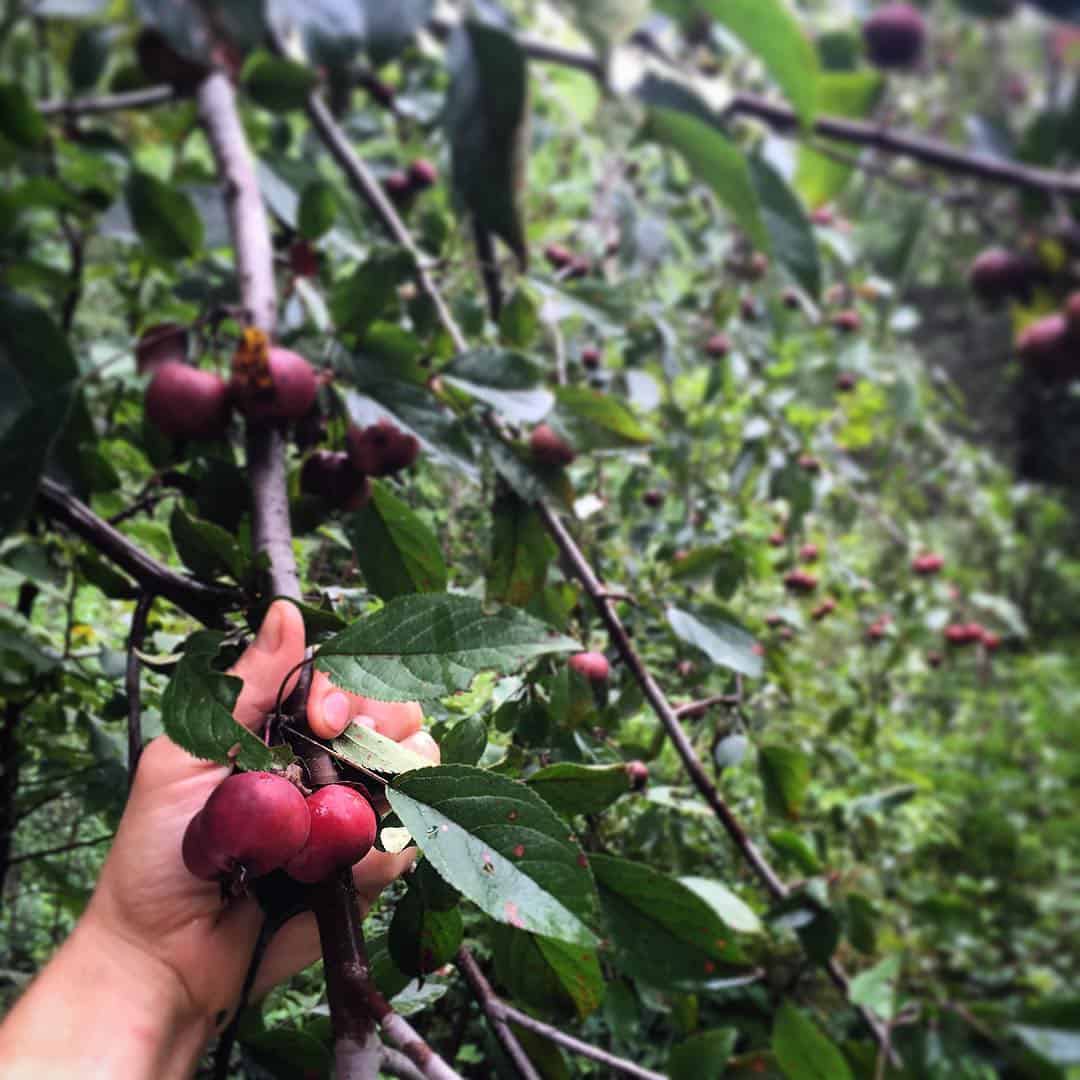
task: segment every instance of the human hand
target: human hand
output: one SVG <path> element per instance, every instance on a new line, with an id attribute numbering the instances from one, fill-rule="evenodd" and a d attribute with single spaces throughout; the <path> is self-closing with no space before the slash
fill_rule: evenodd
<path id="1" fill-rule="evenodd" d="M 149 743 L 141 759 L 125 811 L 90 904 L 66 947 L 72 971 L 109 963 L 112 976 L 133 983 L 130 993 L 161 1001 L 157 1012 L 172 1016 L 172 1026 L 194 1033 L 187 1039 L 197 1056 L 205 1039 L 234 1012 L 263 916 L 254 898 L 245 897 L 223 905 L 218 884 L 199 880 L 189 873 L 181 860 L 181 841 L 190 820 L 231 769 L 194 758 L 164 736 Z M 233 714 L 238 723 L 257 731 L 275 705 L 282 682 L 305 655 L 304 626 L 298 608 L 284 600 L 270 606 L 257 637 L 232 670 L 244 683 Z M 314 675 L 307 707 L 308 727 L 320 738 L 333 738 L 356 720 L 437 763 L 440 751 L 431 736 L 421 730 L 422 714 L 419 705 L 376 702 L 335 689 L 324 674 Z M 294 917 L 274 936 L 263 958 L 254 987 L 254 997 L 316 960 L 320 942 L 311 912 Z M 407 869 L 416 853 L 387 854 L 373 850 L 354 867 L 354 878 L 365 912 L 383 888 Z M 0 1037 L 0 1061 L 4 1061 L 4 1040 Z M 55 1014 L 57 1002 L 53 999 L 48 1010 Z"/>

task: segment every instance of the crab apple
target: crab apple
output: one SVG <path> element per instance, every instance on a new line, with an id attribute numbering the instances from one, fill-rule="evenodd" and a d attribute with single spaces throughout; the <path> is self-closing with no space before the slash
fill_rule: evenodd
<path id="1" fill-rule="evenodd" d="M 1034 268 L 1029 259 L 999 247 L 992 247 L 982 251 L 973 259 L 968 272 L 968 279 L 973 292 L 985 303 L 994 304 L 1011 297 L 1023 297 L 1028 293 L 1034 274 Z"/>
<path id="2" fill-rule="evenodd" d="M 549 426 L 542 423 L 535 427 L 530 436 L 530 448 L 532 456 L 539 463 L 547 466 L 562 467 L 570 464 L 575 460 L 576 454 L 572 447 Z"/>
<path id="3" fill-rule="evenodd" d="M 847 393 L 852 392 L 855 388 L 857 384 L 857 376 L 851 372 L 841 372 L 836 375 L 835 387 L 838 392 Z"/>
<path id="4" fill-rule="evenodd" d="M 768 613 L 764 619 L 766 625 L 772 628 L 782 625 L 784 621 L 784 617 L 778 613 Z"/>
<path id="5" fill-rule="evenodd" d="M 589 345 L 583 348 L 581 354 L 582 365 L 588 370 L 595 370 L 600 366 L 601 358 L 601 352 L 598 347 Z"/>
<path id="6" fill-rule="evenodd" d="M 935 650 L 927 651 L 926 658 L 927 662 L 930 667 L 935 669 L 941 666 L 944 660 L 943 654 Z"/>
<path id="7" fill-rule="evenodd" d="M 883 640 L 887 635 L 888 620 L 883 617 L 874 621 L 867 627 L 866 634 L 867 640 L 873 643 Z"/>
<path id="8" fill-rule="evenodd" d="M 805 454 L 798 458 L 798 466 L 805 471 L 809 473 L 819 473 L 821 470 L 821 463 L 819 459 L 811 455 Z"/>
<path id="9" fill-rule="evenodd" d="M 801 301 L 798 292 L 792 288 L 786 288 L 782 294 L 782 302 L 785 308 L 792 310 L 798 310 L 801 306 Z"/>
<path id="10" fill-rule="evenodd" d="M 370 73 L 358 79 L 358 85 L 365 89 L 374 101 L 383 108 L 389 108 L 393 106 L 396 92 L 394 87 Z"/>
<path id="11" fill-rule="evenodd" d="M 356 471 L 347 453 L 324 450 L 319 450 L 309 456 L 302 467 L 300 477 L 300 488 L 303 493 L 318 496 L 335 508 L 350 510 L 360 510 L 370 499 L 371 490 L 368 476 Z"/>
<path id="12" fill-rule="evenodd" d="M 814 225 L 823 226 L 830 226 L 834 224 L 835 220 L 835 215 L 833 210 L 827 206 L 822 206 L 811 211 L 810 216 L 810 220 Z"/>
<path id="13" fill-rule="evenodd" d="M 658 508 L 662 506 L 665 500 L 664 492 L 658 489 L 649 489 L 644 492 L 642 496 L 642 501 L 644 505 L 650 508 Z"/>
<path id="14" fill-rule="evenodd" d="M 1077 368 L 1069 340 L 1068 328 L 1065 316 L 1057 312 L 1043 317 L 1028 325 L 1022 332 L 1017 341 L 1017 349 L 1024 364 L 1043 380 L 1052 381 L 1068 378 Z"/>
<path id="15" fill-rule="evenodd" d="M 861 327 L 861 318 L 858 312 L 853 309 L 843 309 L 832 316 L 831 321 L 833 328 L 843 333 L 856 333 Z"/>
<path id="16" fill-rule="evenodd" d="M 944 566 L 945 559 L 940 554 L 932 553 L 925 553 L 918 556 L 913 560 L 911 565 L 914 572 L 919 575 L 928 576 L 936 574 L 940 572 Z"/>
<path id="17" fill-rule="evenodd" d="M 759 317 L 759 312 L 757 304 L 752 296 L 746 295 L 741 298 L 740 303 L 740 314 L 744 321 L 751 322 L 756 322 Z"/>
<path id="18" fill-rule="evenodd" d="M 421 447 L 417 438 L 399 428 L 391 421 L 384 417 L 375 424 L 364 428 L 351 427 L 347 435 L 349 453 L 354 469 L 369 476 L 384 476 L 396 473 L 412 465 L 418 456 Z"/>
<path id="19" fill-rule="evenodd" d="M 610 675 L 610 666 L 606 657 L 603 653 L 591 651 L 574 654 L 568 662 L 571 669 L 584 677 L 591 682 L 598 685 L 606 684 Z"/>
<path id="20" fill-rule="evenodd" d="M 686 659 L 682 659 L 676 665 L 676 671 L 680 678 L 690 680 L 696 673 L 696 665 L 692 660 Z"/>
<path id="21" fill-rule="evenodd" d="M 591 271 L 591 264 L 589 260 L 582 255 L 572 257 L 566 276 L 567 280 L 579 279 L 587 276 Z"/>
<path id="22" fill-rule="evenodd" d="M 731 349 L 731 343 L 729 337 L 723 333 L 718 333 L 709 337 L 705 344 L 705 351 L 708 356 L 715 358 L 721 359 L 727 356 Z"/>
<path id="23" fill-rule="evenodd" d="M 799 550 L 798 556 L 800 561 L 806 563 L 810 563 L 815 562 L 819 558 L 820 552 L 818 545 L 811 543 L 803 545 Z"/>
<path id="24" fill-rule="evenodd" d="M 264 390 L 254 387 L 248 379 L 237 374 L 235 370 L 230 383 L 232 397 L 238 408 L 250 419 L 257 421 L 295 421 L 306 415 L 315 403 L 318 381 L 314 370 L 305 358 L 294 351 L 278 346 L 271 346 L 268 357 L 271 387 Z"/>
<path id="25" fill-rule="evenodd" d="M 771 533 L 768 537 L 768 543 L 774 547 L 780 547 L 784 545 L 786 541 L 784 533 L 779 531 Z"/>
<path id="26" fill-rule="evenodd" d="M 837 606 L 836 600 L 830 597 L 827 597 L 811 611 L 811 618 L 815 621 L 821 621 L 834 611 Z"/>
<path id="27" fill-rule="evenodd" d="M 1002 643 L 1002 637 L 998 634 L 982 627 L 981 634 L 981 641 L 985 649 L 990 652 L 998 651 Z"/>
<path id="28" fill-rule="evenodd" d="M 764 253 L 756 250 L 751 256 L 746 265 L 746 275 L 749 280 L 757 281 L 763 278 L 769 270 L 769 257 Z"/>
<path id="29" fill-rule="evenodd" d="M 318 254 L 313 246 L 307 239 L 297 239 L 291 243 L 288 252 L 288 258 L 289 268 L 296 277 L 316 277 L 319 272 L 319 261 Z"/>
<path id="30" fill-rule="evenodd" d="M 544 249 L 544 257 L 551 267 L 556 270 L 560 270 L 565 268 L 573 262 L 574 256 L 572 252 L 563 245 L 556 243 L 550 243 Z"/>
<path id="31" fill-rule="evenodd" d="M 136 367 L 139 374 L 151 371 L 167 361 L 185 362 L 188 354 L 188 332 L 186 327 L 174 322 L 160 322 L 147 327 L 140 336 L 135 348 Z"/>
<path id="32" fill-rule="evenodd" d="M 382 185 L 386 193 L 392 202 L 399 205 L 406 201 L 413 194 L 413 185 L 408 173 L 403 170 L 395 170 L 383 178 Z"/>
<path id="33" fill-rule="evenodd" d="M 956 623 L 945 626 L 944 635 L 947 644 L 955 646 L 963 646 L 978 643 L 982 636 L 982 627 L 976 623 Z"/>
<path id="34" fill-rule="evenodd" d="M 408 176 L 411 187 L 414 191 L 424 190 L 433 186 L 438 182 L 439 174 L 437 167 L 429 160 L 421 158 L 413 161 L 408 168 Z"/>
<path id="35" fill-rule="evenodd" d="M 863 25 L 862 31 L 868 57 L 875 66 L 890 69 L 909 68 L 916 64 L 922 52 L 926 37 L 926 24 L 923 16 L 918 9 L 907 3 L 889 3 L 873 12 Z"/>
<path id="36" fill-rule="evenodd" d="M 649 769 L 646 763 L 640 760 L 634 760 L 626 763 L 625 770 L 630 789 L 635 792 L 641 792 L 646 788 L 649 777 Z"/>
<path id="37" fill-rule="evenodd" d="M 165 434 L 176 438 L 195 439 L 214 439 L 223 436 L 227 427 L 230 407 L 228 385 L 218 374 L 201 370 L 179 361 L 167 361 L 156 367 L 146 392 L 145 401 L 146 414 L 152 423 Z"/>
<path id="38" fill-rule="evenodd" d="M 805 594 L 811 593 L 816 589 L 818 582 L 817 577 L 805 570 L 797 569 L 786 574 L 783 580 L 785 587 L 789 592 Z"/>
<path id="39" fill-rule="evenodd" d="M 370 802 L 363 794 L 351 787 L 340 784 L 331 784 L 315 791 L 307 800 L 310 822 L 310 830 L 306 841 L 300 851 L 284 864 L 286 872 L 298 882 L 313 884 L 324 880 L 337 870 L 352 866 L 366 855 L 374 843 L 377 831 L 377 818 Z"/>
<path id="40" fill-rule="evenodd" d="M 140 32 L 135 42 L 135 52 L 139 67 L 150 81 L 168 83 L 178 92 L 191 94 L 209 72 L 209 68 L 178 53 L 160 31 L 147 27 Z"/>
<path id="41" fill-rule="evenodd" d="M 283 866 L 303 848 L 310 830 L 310 814 L 304 797 L 294 785 L 279 775 L 266 772 L 246 772 L 231 775 L 218 786 L 188 825 L 182 844 L 183 861 L 191 873 L 205 880 L 214 880 L 243 870 L 248 877 L 259 877 Z"/>

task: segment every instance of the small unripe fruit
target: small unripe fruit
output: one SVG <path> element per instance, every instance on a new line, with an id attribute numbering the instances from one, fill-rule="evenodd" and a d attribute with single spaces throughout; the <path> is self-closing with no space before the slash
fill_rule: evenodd
<path id="1" fill-rule="evenodd" d="M 836 376 L 835 385 L 837 392 L 847 393 L 853 391 L 857 384 L 857 377 L 854 373 L 848 372 L 841 372 Z"/>
<path id="2" fill-rule="evenodd" d="M 383 418 L 375 424 L 364 428 L 351 427 L 347 435 L 349 453 L 354 469 L 369 476 L 384 476 L 393 474 L 411 466 L 419 455 L 420 444 L 416 437 L 403 431 L 387 418 Z"/>
<path id="3" fill-rule="evenodd" d="M 924 576 L 928 576 L 936 574 L 940 572 L 944 566 L 944 557 L 935 553 L 925 553 L 916 557 L 912 562 L 912 570 L 917 574 Z"/>
<path id="4" fill-rule="evenodd" d="M 300 488 L 303 493 L 318 496 L 336 509 L 359 510 L 370 500 L 371 490 L 368 476 L 356 471 L 347 453 L 319 450 L 310 455 L 303 465 L 300 476 Z"/>
<path id="5" fill-rule="evenodd" d="M 430 161 L 425 159 L 417 159 L 410 164 L 408 171 L 408 177 L 413 190 L 424 190 L 433 186 L 438 182 L 439 175 L 437 167 Z"/>
<path id="6" fill-rule="evenodd" d="M 649 770 L 647 764 L 639 760 L 635 760 L 626 763 L 625 770 L 630 789 L 635 792 L 639 792 L 644 791 L 647 785 L 649 777 Z"/>
<path id="7" fill-rule="evenodd" d="M 145 405 L 148 418 L 162 433 L 176 438 L 193 439 L 213 439 L 223 437 L 227 427 L 229 414 L 229 389 L 224 380 L 215 373 L 201 370 L 180 362 L 168 361 L 157 366 L 146 392 Z"/>
<path id="8" fill-rule="evenodd" d="M 972 290 L 980 299 L 990 305 L 1012 297 L 1024 298 L 1029 292 L 1035 269 L 1029 259 L 1000 248 L 990 248 L 979 253 L 971 263 L 968 274 Z"/>
<path id="9" fill-rule="evenodd" d="M 811 618 L 815 621 L 821 621 L 833 612 L 837 606 L 835 599 L 827 597 L 811 611 Z"/>
<path id="10" fill-rule="evenodd" d="M 834 314 L 831 321 L 833 328 L 843 333 L 856 333 L 861 327 L 861 318 L 858 312 L 853 309 L 844 309 Z"/>
<path id="11" fill-rule="evenodd" d="M 798 569 L 785 574 L 784 581 L 785 588 L 790 592 L 802 594 L 807 594 L 813 592 L 819 583 L 816 576 L 804 570 Z"/>
<path id="12" fill-rule="evenodd" d="M 556 467 L 564 467 L 573 462 L 576 456 L 574 450 L 548 424 L 539 424 L 533 430 L 530 437 L 530 448 L 533 459 L 541 464 Z"/>
<path id="13" fill-rule="evenodd" d="M 799 551 L 798 555 L 800 562 L 809 563 L 815 562 L 819 558 L 820 552 L 819 547 L 815 544 L 809 543 L 802 546 Z"/>
<path id="14" fill-rule="evenodd" d="M 582 349 L 581 357 L 583 366 L 588 370 L 595 370 L 600 366 L 601 358 L 601 352 L 599 348 L 595 346 L 587 346 Z"/>
<path id="15" fill-rule="evenodd" d="M 188 333 L 186 327 L 174 322 L 161 322 L 147 327 L 140 336 L 135 349 L 136 367 L 139 374 L 148 372 L 167 362 L 185 362 L 188 354 Z"/>
<path id="16" fill-rule="evenodd" d="M 610 666 L 605 654 L 598 652 L 591 651 L 575 654 L 569 660 L 569 667 L 594 684 L 599 685 L 607 684 L 610 674 Z"/>
<path id="17" fill-rule="evenodd" d="M 318 387 L 318 382 L 314 369 L 300 354 L 279 346 L 269 348 L 269 372 L 272 385 L 266 389 L 255 388 L 246 376 L 239 375 L 235 369 L 230 384 L 231 393 L 237 408 L 250 419 L 258 421 L 295 421 L 306 415 L 314 405 Z"/>
<path id="18" fill-rule="evenodd" d="M 553 269 L 560 270 L 570 265 L 574 258 L 573 254 L 569 249 L 562 245 L 557 243 L 551 243 L 546 246 L 544 250 L 544 256 L 546 260 Z"/>
<path id="19" fill-rule="evenodd" d="M 317 790 L 306 800 L 310 818 L 310 830 L 305 845 L 285 865 L 286 872 L 297 881 L 312 884 L 325 880 L 337 870 L 352 866 L 366 855 L 373 846 L 377 831 L 377 818 L 369 800 L 354 788 L 339 784 L 332 784 Z"/>
<path id="20" fill-rule="evenodd" d="M 644 505 L 650 508 L 658 508 L 662 506 L 665 500 L 664 492 L 658 489 L 649 489 L 643 493 L 642 498 Z"/>
<path id="21" fill-rule="evenodd" d="M 725 357 L 730 352 L 731 344 L 729 337 L 723 333 L 717 333 L 708 338 L 705 344 L 705 351 L 708 356 L 719 359 Z"/>
<path id="22" fill-rule="evenodd" d="M 249 877 L 259 877 L 283 866 L 303 848 L 310 829 L 310 815 L 304 797 L 292 783 L 280 776 L 265 771 L 232 774 L 213 791 L 203 808 L 188 825 L 181 848 L 185 863 L 191 873 L 205 880 L 223 878 L 242 870 Z"/>
<path id="23" fill-rule="evenodd" d="M 892 69 L 910 67 L 916 64 L 922 52 L 926 36 L 926 26 L 923 16 L 918 9 L 907 3 L 890 3 L 876 10 L 865 22 L 862 29 L 868 57 L 875 66 Z"/>
<path id="24" fill-rule="evenodd" d="M 135 51 L 139 67 L 150 81 L 168 83 L 179 93 L 191 93 L 209 72 L 209 68 L 176 52 L 163 34 L 154 28 L 147 27 L 140 31 L 135 43 Z"/>
<path id="25" fill-rule="evenodd" d="M 1068 330 L 1065 316 L 1055 313 L 1039 319 L 1026 327 L 1018 337 L 1017 348 L 1021 359 L 1028 368 L 1045 381 L 1055 381 L 1068 378 L 1080 368 L 1075 359 L 1068 338 Z"/>

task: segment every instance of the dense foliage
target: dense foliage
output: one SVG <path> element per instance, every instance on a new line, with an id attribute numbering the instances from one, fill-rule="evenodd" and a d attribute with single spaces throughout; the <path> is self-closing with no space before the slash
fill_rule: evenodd
<path id="1" fill-rule="evenodd" d="M 189 93 L 211 59 L 231 72 L 272 225 L 280 309 L 276 340 L 316 366 L 318 403 L 290 425 L 289 491 L 309 632 L 326 643 L 318 666 L 369 697 L 421 699 L 447 768 L 420 775 L 379 745 L 337 749 L 391 776 L 392 844 L 409 828 L 425 855 L 417 872 L 388 890 L 365 927 L 378 985 L 462 1074 L 512 1074 L 451 962 L 463 934 L 505 999 L 626 1058 L 670 1075 L 1066 1077 L 1080 1065 L 1080 807 L 1080 625 L 1069 381 L 1015 362 L 1013 336 L 1060 307 L 1074 282 L 1067 198 L 801 132 L 818 114 L 859 118 L 1048 169 L 1080 157 L 1075 35 L 1029 7 L 957 1 L 932 5 L 916 71 L 870 68 L 855 19 L 827 4 L 774 2 L 534 3 L 483 4 L 456 30 L 421 3 L 276 3 L 289 60 L 266 37 L 261 5 L 42 1 L 0 23 L 0 769 L 1 975 L 9 998 L 39 969 L 82 911 L 123 806 L 132 679 L 145 740 L 164 730 L 202 756 L 223 758 L 237 735 L 220 727 L 221 665 L 273 596 L 253 541 L 241 422 L 218 411 L 196 439 L 173 439 L 146 415 L 146 328 L 179 323 L 180 358 L 228 379 L 235 354 L 250 359 L 220 176 Z M 611 595 L 634 652 L 676 706 L 704 769 L 791 894 L 771 898 L 704 800 L 534 501 L 556 508 Z M 248 1008 L 233 1060 L 235 1075 L 328 1075 L 331 1031 L 318 967 Z M 227 621 L 210 629 L 159 596 L 132 652 L 132 613 L 148 582 L 75 530 L 42 489 L 73 492 L 155 561 L 222 589 Z M 404 219 L 470 347 L 457 348 L 406 251 L 335 164 L 304 109 L 312 90 L 329 99 L 338 123 Z M 969 260 L 994 243 L 1032 260 L 1024 287 L 986 307 L 967 288 Z M 509 806 L 526 819 L 495 845 L 500 887 L 474 884 L 472 839 Z M 57 102 L 165 82 L 179 91 L 136 109 L 66 110 Z M 517 1028 L 543 1077 L 607 1072 Z M 139 28 L 155 25 L 196 74 L 163 69 Z M 573 649 L 605 653 L 611 675 L 590 679 L 566 663 Z M 730 96 L 788 102 L 782 132 Z M 542 833 L 570 869 L 559 878 L 527 846 Z M 441 849 L 420 827 L 438 811 L 458 843 Z M 888 1030 L 896 1061 L 880 1053 L 856 1007 Z M 572 462 L 529 448 L 541 421 Z M 281 762 L 253 738 L 240 763 L 260 770 Z M 942 347 L 946 308 L 975 352 Z M 387 416 L 405 443 L 357 434 Z M 834 959 L 852 976 L 845 994 L 824 970 Z"/>

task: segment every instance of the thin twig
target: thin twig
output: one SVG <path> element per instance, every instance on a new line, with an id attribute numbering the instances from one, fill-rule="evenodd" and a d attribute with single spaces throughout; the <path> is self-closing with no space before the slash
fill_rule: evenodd
<path id="1" fill-rule="evenodd" d="M 88 847 L 111 841 L 115 834 L 110 833 L 92 839 L 79 841 L 50 848 L 19 854 L 10 858 L 8 862 L 9 866 L 36 859 L 61 854 L 80 848 Z"/>
<path id="2" fill-rule="evenodd" d="M 177 99 L 174 89 L 168 85 L 158 85 L 137 90 L 114 94 L 78 98 L 67 100 L 60 99 L 40 101 L 37 106 L 38 112 L 45 116 L 72 116 L 105 113 L 133 109 L 141 109 L 169 103 Z"/>
<path id="3" fill-rule="evenodd" d="M 739 694 L 717 695 L 678 706 L 674 710 L 675 715 L 680 719 L 689 719 L 699 717 L 716 705 L 737 706 L 742 702 Z"/>
<path id="4" fill-rule="evenodd" d="M 125 687 L 128 700 L 128 785 L 130 791 L 142 750 L 141 709 L 141 689 L 139 653 L 143 648 L 149 614 L 155 598 L 153 593 L 143 592 L 139 597 L 134 610 L 127 645 L 127 657 L 125 679 Z"/>

